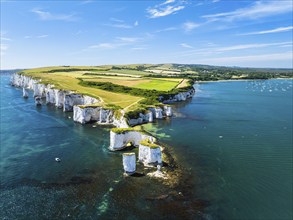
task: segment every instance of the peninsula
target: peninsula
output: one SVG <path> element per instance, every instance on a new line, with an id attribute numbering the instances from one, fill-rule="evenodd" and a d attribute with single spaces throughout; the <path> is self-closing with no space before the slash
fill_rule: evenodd
<path id="1" fill-rule="evenodd" d="M 158 144 L 156 139 L 151 135 L 146 133 L 139 125 L 151 122 L 155 119 L 162 119 L 172 116 L 172 108 L 170 104 L 174 102 L 183 101 L 192 97 L 195 92 L 192 80 L 185 77 L 173 77 L 169 74 L 176 74 L 178 70 L 161 70 L 161 72 L 166 71 L 167 75 L 163 77 L 150 76 L 150 73 L 158 71 L 157 67 L 149 65 L 131 65 L 122 67 L 112 66 L 86 67 L 69 66 L 40 68 L 21 71 L 12 75 L 11 82 L 12 85 L 23 88 L 23 97 L 28 99 L 29 95 L 28 90 L 33 90 L 33 95 L 36 105 L 40 106 L 46 104 L 54 105 L 66 112 L 73 112 L 73 121 L 83 124 L 93 122 L 100 124 L 116 126 L 110 132 L 110 143 L 109 150 L 114 151 L 121 150 L 130 146 L 139 147 L 139 161 L 146 166 L 157 166 L 161 167 L 163 163 L 162 157 L 167 157 L 161 154 L 165 149 Z M 123 154 L 124 173 L 131 174 L 135 173 L 135 154 Z M 157 175 L 153 174 L 151 176 L 166 178 L 159 167 Z"/>
<path id="2" fill-rule="evenodd" d="M 139 125 L 152 122 L 156 119 L 163 119 L 172 116 L 172 103 L 186 100 L 194 95 L 195 91 L 193 85 L 194 81 L 252 79 L 285 78 L 292 77 L 292 71 L 288 69 L 252 69 L 217 67 L 198 65 L 166 64 L 153 65 L 147 64 L 135 64 L 137 65 L 95 66 L 67 66 L 49 67 L 24 70 L 12 75 L 11 84 L 23 88 L 23 97 L 28 98 L 29 94 L 27 90 L 32 90 L 36 105 L 50 104 L 62 109 L 66 112 L 73 112 L 73 121 L 83 124 L 93 122 L 100 124 L 116 126 L 110 132 L 110 143 L 109 150 L 114 151 L 121 150 L 130 146 L 139 147 L 138 160 L 147 166 L 162 166 L 163 162 L 162 157 L 163 147 L 158 144 L 156 138 L 144 131 Z M 124 171 L 129 174 L 134 174 L 136 165 L 136 155 L 132 153 L 123 154 Z M 161 172 L 154 176 L 166 178 Z M 165 157 L 170 154 L 166 152 Z"/>

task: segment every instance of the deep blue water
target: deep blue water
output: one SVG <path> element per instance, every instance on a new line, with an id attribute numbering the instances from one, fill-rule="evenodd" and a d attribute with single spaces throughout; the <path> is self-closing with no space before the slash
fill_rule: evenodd
<path id="1" fill-rule="evenodd" d="M 167 188 L 158 182 L 147 177 L 137 178 L 124 178 L 120 152 L 112 153 L 108 151 L 109 141 L 109 127 L 99 127 L 93 128 L 92 124 L 82 125 L 72 122 L 72 113 L 65 113 L 50 106 L 35 107 L 32 97 L 26 100 L 22 98 L 22 90 L 9 86 L 9 76 L 1 76 L 1 89 L 0 93 L 1 103 L 1 157 L 0 166 L 1 188 L 0 197 L 1 201 L 0 212 L 0 219 L 167 219 L 292 219 L 292 80 L 275 80 L 207 83 L 196 85 L 197 93 L 192 100 L 175 105 L 175 118 L 159 121 L 145 126 L 164 142 L 172 146 L 171 150 L 183 167 L 190 173 L 192 182 L 185 183 L 194 194 L 190 194 L 190 200 L 207 201 L 204 213 L 199 214 L 193 209 L 198 203 L 189 203 L 180 199 L 176 200 L 169 196 L 166 200 L 153 201 L 145 198 L 163 195 L 167 192 Z M 54 157 L 61 157 L 62 163 L 56 163 Z"/>
<path id="2" fill-rule="evenodd" d="M 196 85 L 197 91 L 195 97 L 187 103 L 177 105 L 177 116 L 170 121 L 161 121 L 154 125 L 146 125 L 149 130 L 160 135 L 163 141 L 174 146 L 174 151 L 186 167 L 190 168 L 192 174 L 198 178 L 195 190 L 200 198 L 209 200 L 212 204 L 206 211 L 213 217 L 217 219 L 270 219 L 274 220 L 281 219 L 292 219 L 292 80 L 267 80 L 265 81 L 245 81 L 204 83 Z"/>

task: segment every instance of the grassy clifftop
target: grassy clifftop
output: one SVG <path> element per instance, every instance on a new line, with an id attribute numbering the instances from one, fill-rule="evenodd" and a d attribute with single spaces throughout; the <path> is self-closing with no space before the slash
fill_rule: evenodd
<path id="1" fill-rule="evenodd" d="M 219 67 L 204 65 L 163 64 L 154 65 L 148 64 L 134 64 L 132 65 L 120 65 L 90 66 L 66 66 L 46 67 L 27 70 L 22 71 L 21 73 L 42 80 L 42 83 L 55 85 L 56 88 L 74 91 L 78 93 L 88 95 L 100 99 L 103 104 L 117 107 L 127 112 L 135 111 L 139 109 L 144 109 L 148 106 L 158 104 L 158 96 L 174 94 L 185 90 L 190 87 L 192 81 L 198 81 L 230 79 L 265 79 L 281 77 L 284 78 L 293 77 L 292 69 L 257 69 L 229 67 Z"/>
<path id="2" fill-rule="evenodd" d="M 183 87 L 189 86 L 187 79 L 176 77 L 149 77 L 149 72 L 145 69 L 153 66 L 151 65 L 130 65 L 126 66 L 67 66 L 47 67 L 25 70 L 19 73 L 41 80 L 43 84 L 52 84 L 58 89 L 74 91 L 78 93 L 91 96 L 100 99 L 103 104 L 106 105 L 116 106 L 123 109 L 127 112 L 135 110 L 144 107 L 143 105 L 150 105 L 156 103 L 159 95 L 173 93 Z"/>

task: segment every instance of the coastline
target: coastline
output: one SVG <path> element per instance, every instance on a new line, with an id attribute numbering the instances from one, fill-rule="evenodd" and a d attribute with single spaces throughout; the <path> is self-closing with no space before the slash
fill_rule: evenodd
<path id="1" fill-rule="evenodd" d="M 160 145 L 162 154 L 163 164 L 162 168 L 162 172 L 157 173 L 157 167 L 146 167 L 141 163 L 138 164 L 139 168 L 142 173 L 138 172 L 134 174 L 134 177 L 142 175 L 149 179 L 156 185 L 156 183 L 164 185 L 164 194 L 157 194 L 144 198 L 148 201 L 158 201 L 165 204 L 162 206 L 168 207 L 177 206 L 184 210 L 191 210 L 195 213 L 200 216 L 203 212 L 205 207 L 207 206 L 208 202 L 193 198 L 193 193 L 192 189 L 194 185 L 193 177 L 191 175 L 179 162 L 176 157 L 171 147 L 162 142 L 154 135 L 148 132 L 147 133 L 156 138 L 156 143 Z M 182 215 L 186 215 L 183 211 Z M 126 181 L 130 181 L 130 179 Z"/>
<path id="2" fill-rule="evenodd" d="M 112 125 L 115 127 L 123 129 L 131 128 L 128 123 L 132 120 L 136 120 L 134 126 L 153 122 L 153 118 L 162 119 L 172 116 L 172 112 L 171 107 L 156 108 L 152 108 L 148 114 L 154 114 L 150 116 L 149 115 L 147 120 L 129 119 L 125 118 L 123 112 L 120 117 L 116 119 L 115 112 L 105 109 L 104 111 L 99 105 L 95 106 L 95 102 L 99 103 L 99 101 L 90 97 L 84 96 L 80 94 L 77 94 L 71 91 L 58 90 L 54 89 L 54 85 L 44 85 L 41 80 L 37 80 L 27 76 L 16 73 L 12 75 L 11 80 L 12 85 L 23 88 L 25 95 L 25 89 L 30 89 L 34 91 L 34 96 L 42 99 L 46 99 L 46 104 L 53 104 L 58 108 L 62 107 L 64 111 L 73 111 L 73 120 L 82 124 L 87 122 L 79 117 L 87 118 L 89 113 L 92 118 L 92 111 L 98 108 L 99 112 L 94 114 L 95 117 L 100 117 L 97 123 L 100 124 L 105 124 Z M 167 147 L 162 147 L 163 163 L 165 164 L 164 171 L 166 167 L 166 175 L 160 176 L 153 176 L 162 179 L 165 184 L 174 187 L 180 185 L 180 179 L 182 179 L 183 173 L 176 161 L 175 157 L 168 151 Z M 192 85 L 191 93 L 190 91 L 177 94 L 173 97 L 178 97 L 173 101 L 184 101 L 193 96 L 195 89 Z M 141 112 L 139 118 L 146 117 Z M 70 96 L 70 100 L 66 102 L 66 97 Z M 60 92 L 65 93 L 65 95 L 59 94 Z M 111 144 L 109 145 L 115 145 L 115 142 Z M 87 100 L 91 101 L 87 104 Z M 150 135 L 151 139 L 154 135 Z M 156 143 L 159 143 L 156 138 Z M 125 148 L 124 145 L 121 149 Z M 172 98 L 170 102 L 173 102 Z M 106 114 L 103 116 L 100 114 Z M 112 143 L 112 136 L 111 141 Z"/>
<path id="3" fill-rule="evenodd" d="M 222 82 L 230 82 L 245 81 L 249 81 L 264 80 L 290 80 L 290 79 L 293 80 L 293 76 L 292 78 L 277 78 L 261 79 L 234 79 L 220 80 L 216 80 L 200 81 L 194 81 L 195 84 L 206 83 Z"/>

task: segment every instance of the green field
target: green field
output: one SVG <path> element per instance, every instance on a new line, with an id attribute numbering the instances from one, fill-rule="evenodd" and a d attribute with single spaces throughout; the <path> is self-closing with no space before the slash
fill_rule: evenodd
<path id="1" fill-rule="evenodd" d="M 173 95 L 180 91 L 184 91 L 191 86 L 191 81 L 201 81 L 231 79 L 252 79 L 287 78 L 292 78 L 292 69 L 267 69 L 245 68 L 239 68 L 217 67 L 205 65 L 179 64 L 133 64 L 128 65 L 114 65 L 92 66 L 61 66 L 37 68 L 22 71 L 22 73 L 33 77 L 41 79 L 44 84 L 53 84 L 56 88 L 74 91 L 78 93 L 88 95 L 100 99 L 102 104 L 107 106 L 112 105 L 123 109 L 126 111 L 135 111 L 139 109 L 145 109 L 151 105 L 158 104 L 158 97 L 162 95 L 164 96 Z"/>
<path id="2" fill-rule="evenodd" d="M 176 87 L 180 82 L 181 81 L 179 78 L 179 82 L 173 81 L 164 80 L 158 79 L 152 79 L 146 82 L 143 82 L 134 86 L 136 88 L 152 90 L 152 89 L 160 91 L 169 91 Z"/>
<path id="3" fill-rule="evenodd" d="M 61 72 L 59 76 L 57 73 L 52 74 L 37 72 L 32 73 L 32 72 L 27 73 L 27 71 L 24 71 L 24 74 L 37 78 L 42 80 L 43 83 L 48 84 L 53 84 L 57 88 L 65 90 L 69 90 L 74 91 L 78 93 L 91 96 L 99 99 L 105 104 L 109 104 L 118 106 L 122 108 L 125 108 L 141 100 L 143 98 L 141 97 L 133 96 L 125 94 L 115 93 L 107 91 L 89 87 L 86 87 L 79 85 L 79 81 L 76 77 L 75 78 L 76 74 L 72 74 L 72 76 L 63 75 Z"/>
<path id="4" fill-rule="evenodd" d="M 110 82 L 114 84 L 130 87 L 143 89 L 152 90 L 165 91 L 169 91 L 173 89 L 179 85 L 181 83 L 182 79 L 164 79 L 144 78 L 124 77 L 118 77 L 120 76 L 114 77 L 107 76 L 103 77 L 99 76 L 100 77 L 95 77 L 91 78 L 81 77 L 82 78 L 86 81 L 99 82 Z"/>
<path id="5" fill-rule="evenodd" d="M 53 84 L 55 88 L 74 91 L 81 94 L 92 96 L 101 100 L 102 104 L 109 105 L 113 105 L 121 108 L 125 110 L 140 108 L 139 102 L 147 98 L 146 96 L 157 94 L 161 91 L 164 92 L 168 92 L 174 89 L 182 83 L 183 78 L 157 78 L 143 77 L 150 74 L 148 72 L 132 69 L 117 69 L 117 67 L 111 70 L 112 66 L 102 66 L 98 67 L 94 66 L 58 66 L 56 67 L 48 67 L 25 70 L 22 73 L 31 77 L 41 79 L 43 84 Z M 81 80 L 86 82 L 111 83 L 114 85 L 139 89 L 132 95 L 124 91 L 118 90 L 105 89 L 105 87 L 90 86 L 90 84 L 80 84 Z M 137 68 L 138 65 L 134 65 L 130 68 Z M 158 91 L 149 93 L 146 91 Z"/>

